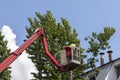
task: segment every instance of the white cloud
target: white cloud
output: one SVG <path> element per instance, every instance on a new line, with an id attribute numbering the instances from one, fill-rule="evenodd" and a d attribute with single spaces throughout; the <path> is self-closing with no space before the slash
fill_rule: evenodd
<path id="1" fill-rule="evenodd" d="M 35 68 L 33 63 L 32 63 L 30 59 L 28 59 L 28 54 L 26 54 L 25 50 L 22 55 L 15 60 L 10 66 L 12 67 L 12 71 L 11 76 L 12 76 L 12 80 L 30 80 L 32 77 L 33 76 L 29 73 L 34 72 L 35 72 Z M 16 35 L 15 35 L 10 27 L 6 25 L 4 25 L 1 30 L 2 34 L 3 36 L 4 34 L 4 39 L 8 41 L 7 47 L 12 50 L 11 51 L 11 52 L 15 51 L 19 46 L 16 45 Z"/>

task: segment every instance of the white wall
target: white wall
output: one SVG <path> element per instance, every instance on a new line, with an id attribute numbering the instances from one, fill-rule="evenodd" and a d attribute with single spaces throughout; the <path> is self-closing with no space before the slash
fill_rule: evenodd
<path id="1" fill-rule="evenodd" d="M 105 80 L 117 80 L 116 71 L 115 70 L 115 66 L 113 64 L 110 70 L 107 75 Z"/>

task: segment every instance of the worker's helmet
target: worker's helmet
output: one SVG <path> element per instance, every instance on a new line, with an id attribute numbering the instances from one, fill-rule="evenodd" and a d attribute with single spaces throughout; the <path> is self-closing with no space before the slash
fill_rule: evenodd
<path id="1" fill-rule="evenodd" d="M 76 47 L 76 45 L 77 44 L 74 43 L 70 44 L 70 47 Z"/>

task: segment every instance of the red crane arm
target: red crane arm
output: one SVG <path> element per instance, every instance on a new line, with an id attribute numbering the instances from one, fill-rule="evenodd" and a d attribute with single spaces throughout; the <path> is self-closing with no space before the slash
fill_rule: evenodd
<path id="1" fill-rule="evenodd" d="M 58 62 L 53 55 L 49 52 L 46 40 L 44 33 L 43 35 L 42 33 L 41 38 L 42 42 L 44 50 L 44 51 L 47 56 L 54 64 L 58 69 L 60 67 Z"/>
<path id="2" fill-rule="evenodd" d="M 42 42 L 44 49 L 45 53 L 47 56 L 54 64 L 59 70 L 62 70 L 62 66 L 60 67 L 58 62 L 50 52 L 49 52 L 46 40 L 46 38 L 45 38 L 43 29 L 39 28 L 37 29 L 36 30 L 32 36 L 19 47 L 18 49 L 11 53 L 10 54 L 4 61 L 0 63 L 0 73 L 9 66 L 12 62 L 16 60 L 16 58 L 20 56 L 25 49 L 31 44 L 39 37 L 41 37 Z"/>

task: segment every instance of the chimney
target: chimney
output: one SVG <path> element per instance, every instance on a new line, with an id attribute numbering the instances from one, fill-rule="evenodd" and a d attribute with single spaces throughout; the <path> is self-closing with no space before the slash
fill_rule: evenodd
<path id="1" fill-rule="evenodd" d="M 112 60 L 112 55 L 113 51 L 109 50 L 110 51 L 107 51 L 109 58 L 109 62 L 113 61 Z"/>
<path id="2" fill-rule="evenodd" d="M 104 63 L 104 53 L 100 53 L 100 65 L 102 66 Z"/>

